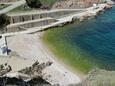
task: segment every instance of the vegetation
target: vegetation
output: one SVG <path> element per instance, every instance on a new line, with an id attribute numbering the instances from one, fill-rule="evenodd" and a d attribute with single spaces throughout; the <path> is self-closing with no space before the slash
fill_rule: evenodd
<path id="1" fill-rule="evenodd" d="M 4 66 L 2 65 L 0 65 L 0 71 L 2 71 Z"/>
<path id="2" fill-rule="evenodd" d="M 41 9 L 47 8 L 51 8 L 54 3 L 58 1 L 61 1 L 59 0 L 26 0 L 27 4 L 30 8 L 43 8 Z"/>
<path id="3" fill-rule="evenodd" d="M 0 4 L 0 10 L 8 6 L 10 6 L 5 4 Z"/>
<path id="4" fill-rule="evenodd" d="M 42 5 L 41 1 L 39 0 L 26 0 L 27 4 L 30 8 L 40 8 Z"/>
<path id="5" fill-rule="evenodd" d="M 52 5 L 57 1 L 59 1 L 59 0 L 26 0 L 27 3 L 27 5 L 26 4 L 25 5 L 20 6 L 12 10 L 10 12 L 18 12 L 18 11 L 30 11 L 30 10 L 35 10 L 40 8 L 42 8 L 42 9 L 48 9 L 52 7 Z M 39 4 L 32 4 L 33 2 L 35 3 L 36 2 L 40 3 L 40 5 Z M 36 6 L 36 5 L 39 5 L 39 6 Z M 36 1 L 34 2 L 34 1 Z M 33 1 L 33 2 L 32 1 Z"/>
<path id="6" fill-rule="evenodd" d="M 0 31 L 3 32 L 4 32 L 5 28 L 9 23 L 10 25 L 10 17 L 5 14 L 1 14 L 0 17 Z"/>

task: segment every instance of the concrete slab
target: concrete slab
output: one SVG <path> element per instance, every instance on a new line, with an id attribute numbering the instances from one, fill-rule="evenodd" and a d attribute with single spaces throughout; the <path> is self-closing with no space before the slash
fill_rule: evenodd
<path id="1" fill-rule="evenodd" d="M 5 36 L 1 36 L 0 41 L 0 55 L 5 56 L 7 56 L 7 49 L 8 49 Z"/>

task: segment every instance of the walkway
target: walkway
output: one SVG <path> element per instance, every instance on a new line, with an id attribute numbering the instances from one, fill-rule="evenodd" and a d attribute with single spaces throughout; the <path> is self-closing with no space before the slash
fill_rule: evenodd
<path id="1" fill-rule="evenodd" d="M 51 10 L 36 10 L 23 12 L 18 12 L 8 13 L 9 16 L 19 16 L 24 15 L 22 16 L 26 15 L 30 15 L 39 14 L 50 13 L 64 11 L 71 11 L 69 12 L 76 11 L 76 12 L 79 11 L 77 12 L 86 11 L 86 9 L 53 9 Z"/>
<path id="2" fill-rule="evenodd" d="M 15 2 L 11 5 L 7 7 L 2 10 L 0 10 L 0 14 L 6 13 L 22 5 L 26 3 L 26 1 L 25 0 L 22 0 Z"/>
<path id="3" fill-rule="evenodd" d="M 34 23 L 47 20 L 51 20 L 52 19 L 53 21 L 53 18 L 47 17 L 46 18 L 38 19 L 28 21 L 16 23 L 11 24 L 7 26 L 7 28 L 11 28 L 20 26 L 26 24 Z M 25 29 L 26 29 L 26 28 L 25 27 Z"/>
<path id="4" fill-rule="evenodd" d="M 9 5 L 16 3 L 14 2 L 4 2 L 0 3 L 0 4 L 4 4 Z"/>

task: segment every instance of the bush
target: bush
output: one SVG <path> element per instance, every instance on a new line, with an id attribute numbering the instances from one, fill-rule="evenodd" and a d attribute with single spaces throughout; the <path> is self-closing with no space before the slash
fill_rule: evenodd
<path id="1" fill-rule="evenodd" d="M 10 25 L 10 17 L 5 14 L 0 14 L 0 31 L 4 31 L 4 29 L 9 23 Z"/>
<path id="2" fill-rule="evenodd" d="M 31 8 L 35 8 L 48 9 L 52 7 L 54 3 L 55 5 L 55 2 L 60 1 L 62 0 L 26 0 L 27 5 Z"/>
<path id="3" fill-rule="evenodd" d="M 40 8 L 42 5 L 41 1 L 39 0 L 26 0 L 27 5 L 31 8 Z"/>

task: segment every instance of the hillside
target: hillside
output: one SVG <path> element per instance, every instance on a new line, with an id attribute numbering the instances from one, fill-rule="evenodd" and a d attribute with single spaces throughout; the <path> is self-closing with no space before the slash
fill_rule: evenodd
<path id="1" fill-rule="evenodd" d="M 105 0 L 40 0 L 40 1 L 42 4 L 43 5 L 42 8 L 47 8 L 45 7 L 52 8 L 50 7 L 55 8 L 61 9 L 59 8 L 63 9 L 65 8 L 65 9 L 69 8 L 73 9 L 71 8 L 84 8 L 92 6 L 94 3 L 101 3 L 107 1 Z"/>
<path id="2" fill-rule="evenodd" d="M 94 3 L 101 3 L 106 1 L 104 0 L 64 0 L 56 2 L 53 6 L 53 8 L 84 8 L 92 6 Z"/>

